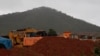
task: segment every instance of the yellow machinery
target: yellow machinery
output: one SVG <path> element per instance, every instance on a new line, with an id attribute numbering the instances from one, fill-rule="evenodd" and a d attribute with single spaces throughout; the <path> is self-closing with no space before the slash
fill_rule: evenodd
<path id="1" fill-rule="evenodd" d="M 12 41 L 13 46 L 14 45 L 19 44 L 17 45 L 22 45 L 23 43 L 23 39 L 26 37 L 32 37 L 36 35 L 34 34 L 38 31 L 36 29 L 32 28 L 24 28 L 26 29 L 21 29 L 13 31 L 10 31 L 9 33 L 9 37 Z"/>

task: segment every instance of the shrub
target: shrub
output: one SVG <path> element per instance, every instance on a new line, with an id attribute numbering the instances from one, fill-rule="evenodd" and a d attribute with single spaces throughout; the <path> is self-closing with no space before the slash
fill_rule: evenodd
<path id="1" fill-rule="evenodd" d="M 98 47 L 96 47 L 94 51 L 95 56 L 100 56 L 100 48 Z"/>
<path id="2" fill-rule="evenodd" d="M 48 36 L 57 36 L 57 34 L 55 30 L 51 29 L 49 29 Z"/>

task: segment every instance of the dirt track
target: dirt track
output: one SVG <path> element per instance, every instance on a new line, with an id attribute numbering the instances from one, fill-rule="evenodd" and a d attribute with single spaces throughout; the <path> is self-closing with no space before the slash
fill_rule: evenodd
<path id="1" fill-rule="evenodd" d="M 34 45 L 30 47 L 16 48 L 16 47 L 11 49 L 11 50 L 0 49 L 0 56 L 83 56 L 81 55 L 90 56 L 95 56 L 93 54 L 94 42 L 93 42 L 89 40 L 88 41 L 86 40 L 80 41 L 82 40 L 72 39 L 66 39 L 62 37 L 45 37 L 39 41 Z"/>

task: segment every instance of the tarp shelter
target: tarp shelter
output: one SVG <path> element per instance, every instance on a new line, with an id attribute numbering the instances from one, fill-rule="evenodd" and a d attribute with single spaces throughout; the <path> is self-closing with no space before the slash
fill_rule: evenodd
<path id="1" fill-rule="evenodd" d="M 63 35 L 65 38 L 70 38 L 71 32 L 64 32 Z"/>
<path id="2" fill-rule="evenodd" d="M 41 37 L 25 37 L 23 43 L 24 46 L 31 46 L 35 44 L 37 42 L 43 38 Z"/>
<path id="3" fill-rule="evenodd" d="M 0 44 L 3 44 L 6 49 L 11 49 L 12 47 L 12 41 L 9 39 L 2 37 L 0 37 Z"/>

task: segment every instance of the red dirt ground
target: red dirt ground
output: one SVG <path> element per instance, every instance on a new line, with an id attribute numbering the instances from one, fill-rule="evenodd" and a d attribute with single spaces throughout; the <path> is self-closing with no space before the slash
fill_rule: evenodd
<path id="1" fill-rule="evenodd" d="M 2 49 L 0 49 L 0 56 L 83 56 L 81 55 L 90 56 L 95 56 L 93 54 L 94 44 L 95 44 L 93 41 L 89 40 L 85 40 L 71 39 L 66 39 L 62 37 L 45 37 L 39 41 L 34 45 L 30 47 L 26 47 L 20 48 L 15 47 L 10 50 Z"/>

